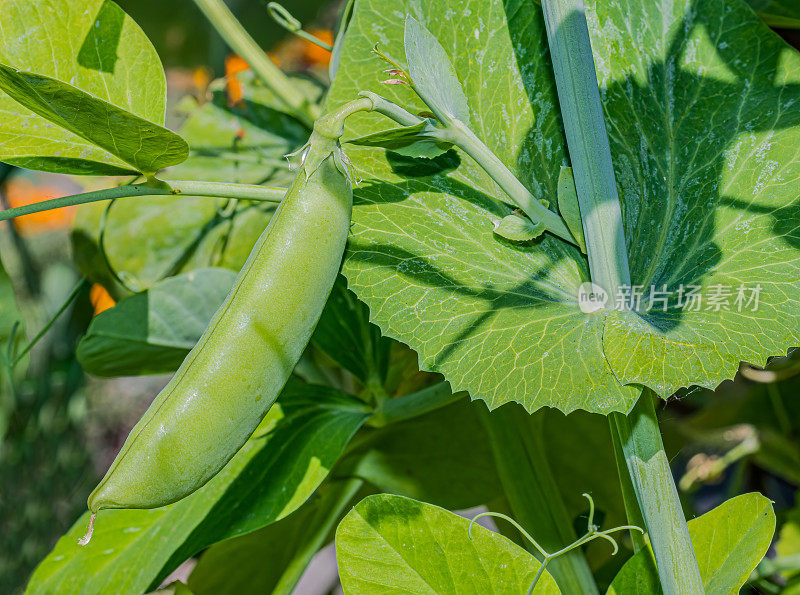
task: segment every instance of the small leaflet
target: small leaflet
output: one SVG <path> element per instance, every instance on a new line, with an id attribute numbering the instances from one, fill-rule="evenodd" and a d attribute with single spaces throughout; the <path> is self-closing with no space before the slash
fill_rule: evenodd
<path id="1" fill-rule="evenodd" d="M 405 20 L 404 43 L 409 75 L 420 97 L 437 116 L 445 115 L 451 119 L 457 119 L 465 124 L 469 124 L 469 110 L 466 96 L 448 55 L 434 35 L 423 25 L 409 15 Z"/>
<path id="2" fill-rule="evenodd" d="M 584 234 L 578 199 L 572 169 L 573 168 L 562 165 L 557 186 L 557 204 L 559 212 L 564 220 L 568 229 L 583 253 L 586 254 L 586 247 Z"/>
<path id="3" fill-rule="evenodd" d="M 535 223 L 526 217 L 516 214 L 512 214 L 504 217 L 496 223 L 493 231 L 498 235 L 508 240 L 518 242 L 523 242 L 532 240 L 540 236 L 545 230 L 545 223 L 540 221 Z"/>
<path id="4" fill-rule="evenodd" d="M 414 157 L 435 158 L 452 148 L 452 144 L 437 137 L 438 129 L 433 126 L 428 119 L 413 126 L 395 128 L 375 133 L 348 141 L 352 144 L 364 146 L 374 146 L 384 148 L 408 157 Z"/>

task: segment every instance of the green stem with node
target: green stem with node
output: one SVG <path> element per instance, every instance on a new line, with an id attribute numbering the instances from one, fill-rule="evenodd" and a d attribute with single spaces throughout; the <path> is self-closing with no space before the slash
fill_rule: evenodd
<path id="1" fill-rule="evenodd" d="M 611 414 L 612 435 L 618 443 L 624 458 L 627 472 L 631 479 L 636 497 L 650 540 L 655 557 L 662 586 L 665 593 L 703 593 L 703 585 L 690 536 L 661 436 L 654 406 L 655 394 L 648 389 L 644 389 L 632 412 L 628 416 L 617 413 Z"/>
<path id="2" fill-rule="evenodd" d="M 613 297 L 621 287 L 632 285 L 620 204 L 584 8 L 583 0 L 541 0 L 565 133 L 576 185 L 592 281 Z M 630 415 L 614 413 L 608 418 L 621 469 L 630 476 L 630 489 L 626 489 L 628 478 L 621 479 L 629 512 L 632 505 L 630 495 L 634 493 L 654 551 L 662 587 L 665 593 L 703 593 L 703 584 L 686 523 L 663 444 L 653 404 L 653 393 L 645 388 Z M 606 316 L 602 309 L 594 316 Z"/>
<path id="3" fill-rule="evenodd" d="M 227 198 L 263 202 L 279 203 L 286 192 L 285 188 L 270 187 L 244 184 L 186 181 L 175 181 L 165 182 L 157 181 L 152 184 L 133 184 L 83 193 L 49 200 L 0 211 L 0 221 L 49 210 L 101 201 L 132 197 L 161 196 L 165 195 Z"/>
<path id="4" fill-rule="evenodd" d="M 491 150 L 464 124 L 458 120 L 448 119 L 447 123 L 440 120 L 441 127 L 433 133 L 440 140 L 451 143 L 464 151 L 495 181 L 512 200 L 532 221 L 542 221 L 549 232 L 574 245 L 578 245 L 560 216 L 543 205 L 519 180 Z M 415 126 L 425 121 L 373 92 L 362 91 L 358 96 L 370 99 L 373 103 L 372 110 L 383 115 L 404 126 Z"/>
<path id="5" fill-rule="evenodd" d="M 349 101 L 338 108 L 325 114 L 316 120 L 314 124 L 314 132 L 331 139 L 339 139 L 344 133 L 344 125 L 346 118 L 358 112 L 371 111 L 374 109 L 374 101 L 369 97 L 361 96 L 356 99 Z"/>
<path id="6" fill-rule="evenodd" d="M 486 171 L 489 175 L 528 217 L 535 222 L 540 221 L 544 223 L 547 230 L 562 239 L 572 244 L 577 245 L 561 217 L 543 205 L 519 180 L 509 169 L 466 125 L 456 119 L 443 128 L 440 138 L 453 143 L 465 152 Z"/>
<path id="7" fill-rule="evenodd" d="M 313 126 L 314 121 L 320 114 L 319 107 L 313 104 L 264 52 L 246 31 L 222 0 L 193 0 L 229 46 L 249 64 L 253 71 L 286 107 L 289 112 L 309 127 Z"/>

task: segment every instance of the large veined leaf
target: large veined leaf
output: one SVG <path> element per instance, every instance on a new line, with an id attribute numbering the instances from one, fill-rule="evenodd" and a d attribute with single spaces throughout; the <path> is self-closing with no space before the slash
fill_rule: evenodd
<path id="1" fill-rule="evenodd" d="M 775 528 L 775 516 L 770 501 L 759 493 L 749 493 L 730 499 L 711 511 L 688 522 L 688 526 L 706 593 L 710 595 L 731 595 L 737 593 L 765 554 L 771 542 Z M 646 594 L 651 595 L 661 591 L 657 573 L 649 549 L 643 549 L 626 563 L 615 578 L 608 590 L 608 595 Z"/>
<path id="2" fill-rule="evenodd" d="M 771 26 L 779 28 L 800 28 L 800 5 L 794 0 L 746 0 L 750 5 L 759 15 L 763 19 Z"/>
<path id="3" fill-rule="evenodd" d="M 356 192 L 353 231 L 343 271 L 383 332 L 417 349 L 423 369 L 442 372 L 456 390 L 467 390 L 493 407 L 515 399 L 531 411 L 546 405 L 568 412 L 580 407 L 595 412 L 628 411 L 645 384 L 664 397 L 689 384 L 713 387 L 734 374 L 741 359 L 759 363 L 799 343 L 800 212 L 794 187 L 800 173 L 795 147 L 800 139 L 800 113 L 792 107 L 800 98 L 800 58 L 738 0 L 600 0 L 588 2 L 590 29 L 620 193 L 633 283 L 647 289 L 636 312 L 603 311 L 584 314 L 578 306 L 578 290 L 589 274 L 581 253 L 547 233 L 531 245 L 512 246 L 493 236 L 491 222 L 511 212 L 501 191 L 467 155 L 455 150 L 434 160 L 408 159 L 379 149 L 355 147 L 347 151 L 364 182 Z M 397 0 L 363 0 L 357 6 L 327 107 L 349 101 L 362 89 L 374 90 L 418 112 L 424 108 L 405 85 L 378 86 L 382 62 L 369 53 L 375 43 L 392 56 L 403 56 L 403 21 L 384 16 L 411 14 L 432 32 L 447 52 L 467 98 L 472 129 L 538 197 L 555 203 L 559 173 L 567 160 L 540 8 L 517 0 L 464 6 L 455 0 L 420 3 Z M 348 135 L 363 136 L 388 127 L 385 118 L 362 113 L 349 121 Z M 676 304 L 692 290 L 705 299 L 697 311 Z M 670 291 L 667 311 L 648 292 Z M 740 288 L 745 301 L 735 304 Z"/>
<path id="4" fill-rule="evenodd" d="M 269 221 L 274 205 L 241 202 L 234 210 L 224 208 L 231 202 L 183 195 L 178 198 L 158 196 L 115 202 L 106 219 L 104 241 L 108 264 L 99 250 L 99 231 L 108 203 L 94 203 L 80 206 L 74 225 L 72 238 L 76 261 L 85 276 L 112 289 L 115 282 L 106 264 L 124 276 L 131 286 L 143 291 L 164 277 L 201 267 L 220 266 L 239 271 L 256 240 Z M 276 109 L 274 96 L 247 72 L 237 75 L 243 97 L 231 107 L 219 80 L 211 83 L 211 100 L 199 106 L 194 99 L 186 98 L 181 107 L 188 117 L 180 131 L 193 148 L 188 160 L 163 172 L 163 179 L 205 180 L 247 183 L 266 183 L 277 186 L 288 185 L 293 175 L 282 156 L 304 144 L 308 131 L 294 119 Z M 313 88 L 306 86 L 307 94 L 313 93 Z"/>
<path id="5" fill-rule="evenodd" d="M 77 348 L 77 358 L 86 371 L 97 376 L 117 376 L 167 373 L 175 371 L 197 342 L 233 285 L 236 275 L 232 270 L 219 268 L 203 268 L 165 280 L 146 291 L 127 297 L 94 318 Z"/>
<path id="6" fill-rule="evenodd" d="M 210 544 L 258 529 L 287 516 L 305 502 L 327 475 L 349 441 L 367 417 L 362 402 L 329 388 L 292 381 L 252 437 L 219 474 L 197 492 L 169 506 L 148 510 L 105 510 L 98 515 L 92 540 L 83 548 L 76 543 L 86 529 L 88 514 L 82 516 L 35 571 L 28 586 L 28 593 L 78 592 L 83 593 L 106 593 L 112 584 L 112 591 L 122 593 L 145 592 L 156 587 L 175 567 Z"/>
<path id="7" fill-rule="evenodd" d="M 0 5 L 0 63 L 62 81 L 157 125 L 163 125 L 166 101 L 164 73 L 155 50 L 139 27 L 111 0 L 1 0 Z M 0 160 L 28 168 L 67 173 L 119 174 L 131 171 L 131 166 L 107 151 L 23 107 L 10 97 L 0 91 Z"/>
<path id="8" fill-rule="evenodd" d="M 540 564 L 531 554 L 504 537 L 478 525 L 474 525 L 471 538 L 468 533 L 469 521 L 442 508 L 403 497 L 384 495 L 366 497 L 340 522 L 335 539 L 340 578 L 345 592 L 362 595 L 411 593 L 442 594 L 478 593 L 485 594 L 527 593 Z M 537 584 L 533 594 L 561 593 L 551 575 L 544 571 Z"/>

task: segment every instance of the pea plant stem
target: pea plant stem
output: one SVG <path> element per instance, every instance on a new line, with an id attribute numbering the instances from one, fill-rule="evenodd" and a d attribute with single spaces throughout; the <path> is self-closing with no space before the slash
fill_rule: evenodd
<path id="1" fill-rule="evenodd" d="M 16 366 L 35 346 L 53 326 L 61 316 L 70 306 L 80 294 L 83 289 L 88 286 L 88 280 L 82 278 L 76 285 L 63 303 L 47 323 L 15 357 L 9 359 L 12 368 Z"/>
<path id="2" fill-rule="evenodd" d="M 613 297 L 618 289 L 631 284 L 631 279 L 619 199 L 585 14 L 583 0 L 541 0 L 562 116 L 579 202 L 592 281 Z M 703 584 L 669 464 L 663 445 L 650 391 L 645 389 L 630 415 L 612 414 L 609 419 L 619 458 L 623 458 L 654 552 L 664 593 L 703 593 Z M 626 505 L 632 506 L 629 489 Z M 623 478 L 623 493 L 627 479 Z M 604 316 L 602 311 L 594 314 Z"/>
<path id="3" fill-rule="evenodd" d="M 140 196 L 179 195 L 238 199 L 279 203 L 287 189 L 244 184 L 186 181 L 171 181 L 167 184 L 155 186 L 143 184 L 133 184 L 83 193 L 30 204 L 0 211 L 0 221 L 44 211 L 94 202 Z"/>
<path id="4" fill-rule="evenodd" d="M 275 94 L 285 105 L 291 113 L 310 128 L 313 126 L 314 121 L 320 114 L 320 110 L 306 98 L 303 94 L 266 54 L 264 50 L 255 42 L 225 4 L 223 0 L 193 0 L 229 46 L 249 64 L 253 71 Z"/>
<path id="5" fill-rule="evenodd" d="M 630 474 L 628 470 L 627 462 L 616 423 L 613 419 L 609 419 L 609 426 L 615 457 L 625 511 L 629 523 L 643 528 L 645 524 L 637 498 L 636 491 Z M 632 531 L 630 535 L 632 541 L 633 551 L 637 552 L 646 546 L 646 542 L 642 534 Z"/>
<path id="6" fill-rule="evenodd" d="M 450 141 L 463 150 L 486 171 L 489 175 L 531 220 L 544 222 L 547 230 L 568 242 L 576 244 L 564 222 L 557 214 L 546 207 L 534 196 L 504 164 L 468 127 L 459 121 L 455 120 L 448 124 L 442 134 L 442 138 Z"/>
<path id="7" fill-rule="evenodd" d="M 655 556 L 664 593 L 704 593 L 703 585 L 690 537 L 660 433 L 654 405 L 655 396 L 649 389 L 645 389 L 633 410 L 628 416 L 616 413 L 612 415 L 611 421 L 616 427 L 621 447 Z"/>
<path id="8" fill-rule="evenodd" d="M 422 123 L 423 119 L 413 114 L 403 108 L 373 92 L 367 91 L 361 91 L 358 97 L 369 98 L 373 105 L 372 111 L 379 113 L 393 120 L 402 126 L 413 126 Z"/>
<path id="9" fill-rule="evenodd" d="M 385 400 L 379 410 L 367 423 L 372 426 L 380 427 L 414 418 L 448 405 L 466 397 L 467 393 L 461 392 L 453 393 L 448 382 L 441 382 L 411 394 L 397 398 Z"/>
<path id="10" fill-rule="evenodd" d="M 504 406 L 490 413 L 484 407 L 480 408 L 483 422 L 488 434 L 496 465 L 506 497 L 516 520 L 529 532 L 535 534 L 543 550 L 556 551 L 577 540 L 571 519 L 563 503 L 548 460 L 545 454 L 543 439 L 543 416 L 529 416 L 515 407 Z M 541 561 L 548 563 L 548 569 L 556 581 L 562 592 L 591 594 L 599 592 L 585 557 L 580 549 L 572 549 L 551 560 L 542 558 L 541 551 L 532 551 Z"/>
<path id="11" fill-rule="evenodd" d="M 519 180 L 505 165 L 468 127 L 458 120 L 448 119 L 437 132 L 437 137 L 444 141 L 450 142 L 463 150 L 495 181 L 512 200 L 523 211 L 534 221 L 543 221 L 550 232 L 572 244 L 577 244 L 562 219 L 555 213 L 543 205 Z M 374 93 L 363 91 L 358 96 L 371 99 L 373 105 L 371 111 L 379 113 L 404 126 L 412 126 L 422 123 L 422 119 Z"/>
<path id="12" fill-rule="evenodd" d="M 274 21 L 283 28 L 292 33 L 329 52 L 333 50 L 333 46 L 314 36 L 303 30 L 301 22 L 292 16 L 290 12 L 277 2 L 269 2 L 267 5 L 267 10 Z"/>
<path id="13" fill-rule="evenodd" d="M 542 4 L 564 127 L 578 196 L 592 281 L 614 297 L 619 286 L 630 285 L 630 273 L 619 198 L 585 15 L 583 0 L 543 0 Z"/>

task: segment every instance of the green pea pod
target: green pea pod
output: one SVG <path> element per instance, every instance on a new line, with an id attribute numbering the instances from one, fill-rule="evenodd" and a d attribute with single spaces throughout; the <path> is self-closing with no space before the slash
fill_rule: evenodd
<path id="1" fill-rule="evenodd" d="M 192 493 L 219 472 L 248 439 L 278 396 L 308 342 L 336 278 L 348 234 L 352 208 L 352 189 L 338 139 L 315 132 L 303 151 L 303 161 L 299 171 L 275 215 L 255 245 L 232 290 L 211 321 L 209 327 L 173 377 L 129 435 L 118 457 L 87 501 L 92 512 L 110 508 L 152 508 L 172 503 Z"/>

